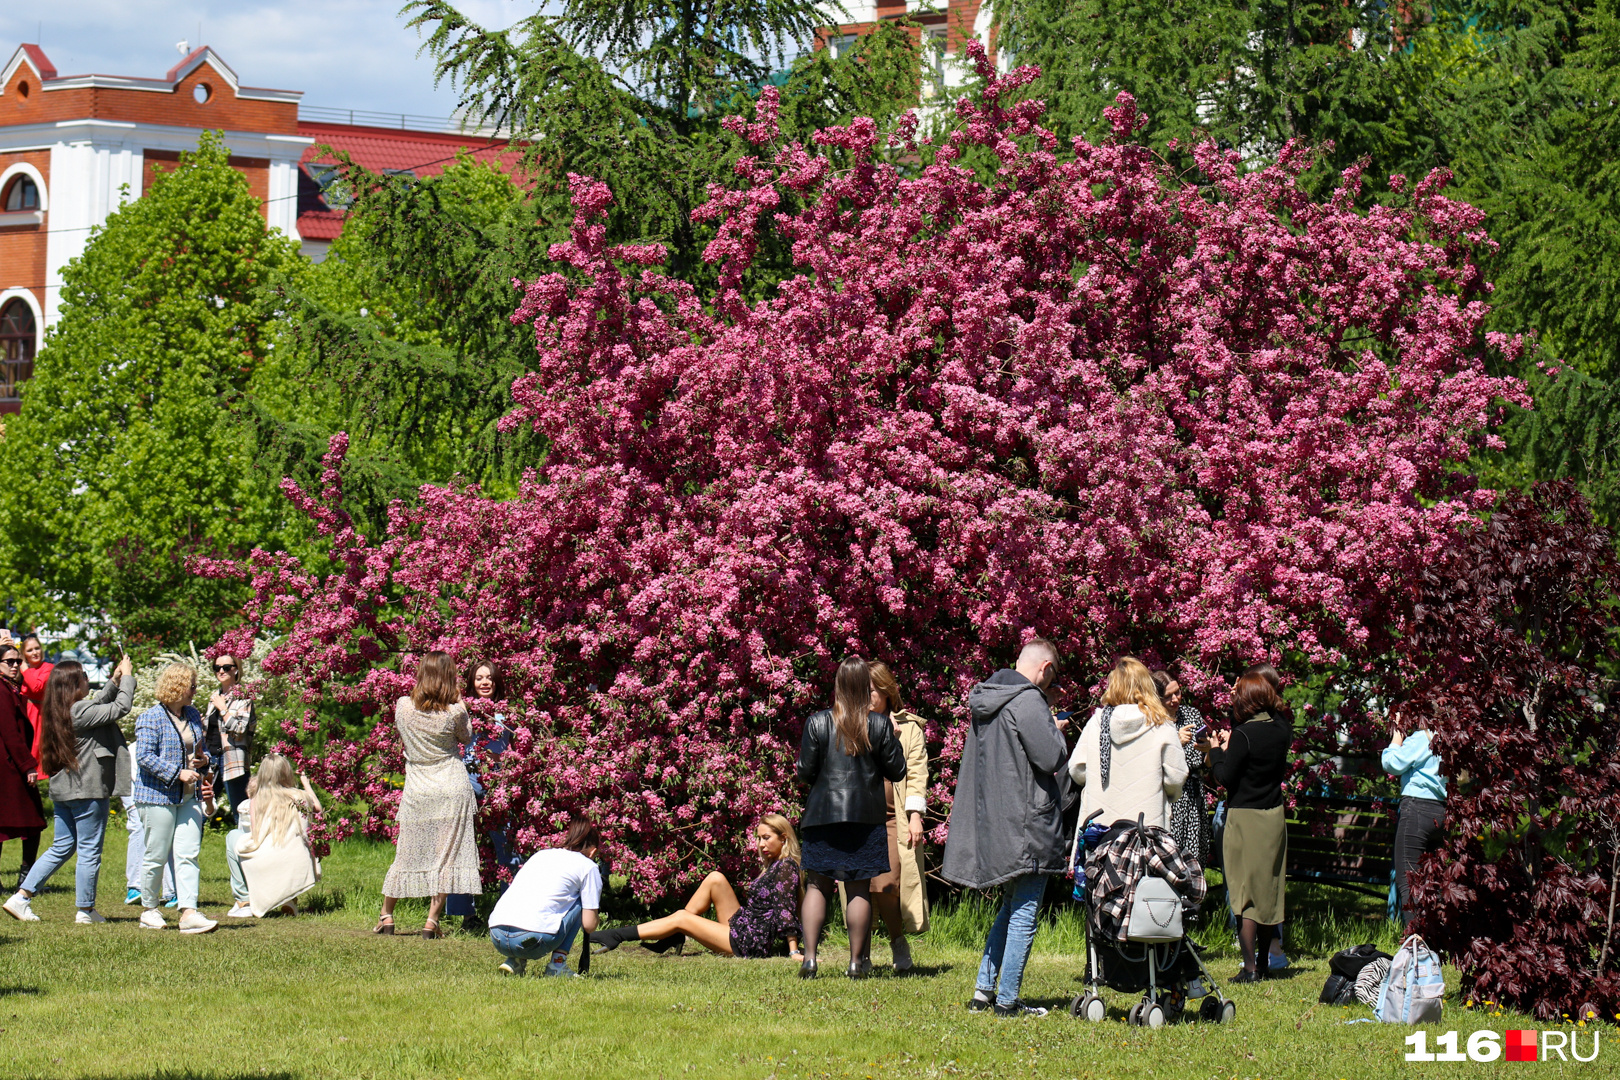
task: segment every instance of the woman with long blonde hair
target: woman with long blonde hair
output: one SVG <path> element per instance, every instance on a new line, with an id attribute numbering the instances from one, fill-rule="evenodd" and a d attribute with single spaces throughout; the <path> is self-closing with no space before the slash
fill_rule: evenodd
<path id="1" fill-rule="evenodd" d="M 683 909 L 652 922 L 606 929 L 590 934 L 590 940 L 607 952 L 627 941 L 644 941 L 653 952 L 679 951 L 688 936 L 717 954 L 747 958 L 770 957 L 779 940 L 786 939 L 791 955 L 798 956 L 798 905 L 802 892 L 799 843 L 791 822 L 779 813 L 765 813 L 756 821 L 751 839 L 763 865 L 762 871 L 746 888 L 743 901 L 724 874 L 716 870 L 706 876 Z M 716 916 L 713 920 L 706 917 L 711 908 Z"/>
<path id="2" fill-rule="evenodd" d="M 234 918 L 250 917 L 255 909 L 261 911 L 282 907 L 314 884 L 312 855 L 310 873 L 304 873 L 304 858 L 281 860 L 267 856 L 269 849 L 292 847 L 307 852 L 307 814 L 320 810 L 319 800 L 305 775 L 296 773 L 289 759 L 279 753 L 265 755 L 252 782 L 252 794 L 243 800 L 238 828 L 226 833 L 226 848 L 235 905 L 227 914 Z M 296 881 L 279 873 L 283 861 L 290 863 Z M 254 891 L 258 891 L 260 904 L 252 903 Z"/>
<path id="3" fill-rule="evenodd" d="M 1188 767 L 1177 729 L 1160 698 L 1150 670 L 1135 657 L 1123 657 L 1110 672 L 1102 702 L 1083 729 L 1069 761 L 1070 776 L 1083 790 L 1079 820 L 1087 822 L 1095 811 L 1102 810 L 1099 821 L 1105 825 L 1142 818 L 1147 825 L 1169 830 L 1172 819 L 1171 807 L 1187 781 Z"/>

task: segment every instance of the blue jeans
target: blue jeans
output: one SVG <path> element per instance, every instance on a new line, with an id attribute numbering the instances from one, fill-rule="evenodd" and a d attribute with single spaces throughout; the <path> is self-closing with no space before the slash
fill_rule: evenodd
<path id="1" fill-rule="evenodd" d="M 95 905 L 105 829 L 109 814 L 110 799 L 58 800 L 54 805 L 54 840 L 48 851 L 37 860 L 21 886 L 28 893 L 37 894 L 49 878 L 77 851 L 75 879 L 76 905 L 82 909 L 92 909 Z"/>
<path id="2" fill-rule="evenodd" d="M 1004 883 L 1001 907 L 990 932 L 977 978 L 976 989 L 987 997 L 994 992 L 998 1004 L 1010 1005 L 1018 998 L 1025 966 L 1032 947 L 1039 903 L 1045 891 L 1046 874 L 1027 874 Z"/>
<path id="3" fill-rule="evenodd" d="M 505 957 L 532 960 L 549 960 L 555 952 L 566 956 L 581 928 L 582 905 L 577 901 L 563 917 L 559 930 L 549 935 L 508 926 L 491 927 L 489 933 L 491 941 L 498 952 Z"/>

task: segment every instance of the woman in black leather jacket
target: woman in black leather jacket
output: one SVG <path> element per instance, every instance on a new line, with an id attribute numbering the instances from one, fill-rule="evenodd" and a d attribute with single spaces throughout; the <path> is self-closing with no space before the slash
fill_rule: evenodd
<path id="1" fill-rule="evenodd" d="M 862 962 L 871 928 L 870 879 L 890 872 L 884 781 L 897 782 L 907 776 L 903 751 L 888 718 L 870 711 L 871 683 L 868 663 L 858 656 L 843 660 L 836 674 L 833 709 L 816 712 L 806 721 L 796 770 L 799 781 L 811 785 L 801 822 L 802 864 L 807 878 L 802 910 L 805 955 L 799 975 L 808 979 L 817 975 L 817 949 L 828 906 L 836 895 L 836 881 L 845 882 L 850 955 L 848 977 L 862 977 L 870 972 L 870 960 Z"/>

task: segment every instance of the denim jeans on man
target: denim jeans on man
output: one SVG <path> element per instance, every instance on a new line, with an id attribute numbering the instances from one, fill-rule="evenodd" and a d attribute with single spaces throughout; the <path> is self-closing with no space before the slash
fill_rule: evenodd
<path id="1" fill-rule="evenodd" d="M 175 866 L 175 880 L 179 909 L 195 909 L 198 905 L 199 881 L 199 862 L 203 824 L 202 810 L 195 797 L 176 804 L 136 804 L 143 825 L 145 844 L 141 876 L 142 904 L 145 909 L 156 909 L 162 901 L 161 887 L 164 868 L 172 855 Z"/>
<path id="2" fill-rule="evenodd" d="M 568 953 L 581 928 L 583 906 L 577 900 L 563 917 L 559 929 L 553 934 L 542 934 L 535 931 L 505 926 L 493 926 L 489 931 L 491 942 L 499 953 L 509 958 L 521 958 L 527 960 L 550 960 L 553 953 Z"/>
<path id="3" fill-rule="evenodd" d="M 75 880 L 76 906 L 82 909 L 94 909 L 105 832 L 110 806 L 110 799 L 57 800 L 54 805 L 54 840 L 48 851 L 37 860 L 20 887 L 28 893 L 37 894 L 46 882 L 77 849 Z"/>
<path id="4" fill-rule="evenodd" d="M 1046 888 L 1047 875 L 1029 874 L 1004 882 L 1000 909 L 990 932 L 977 978 L 976 990 L 987 998 L 994 993 L 997 1004 L 1009 1007 L 1018 998 L 1024 970 L 1033 943 L 1039 904 Z"/>

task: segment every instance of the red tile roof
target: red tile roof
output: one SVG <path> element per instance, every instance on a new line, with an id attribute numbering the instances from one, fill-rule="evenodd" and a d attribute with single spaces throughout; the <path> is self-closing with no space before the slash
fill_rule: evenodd
<path id="1" fill-rule="evenodd" d="M 377 127 L 299 121 L 298 133 L 315 141 L 303 154 L 301 164 L 336 161 L 329 153 L 321 152 L 323 147 L 347 153 L 355 163 L 371 171 L 398 170 L 411 172 L 418 177 L 438 175 L 465 150 L 474 161 L 493 162 L 509 174 L 518 172 L 522 154 L 509 148 L 508 140 L 496 137 L 401 130 Z M 340 235 L 345 211 L 312 208 L 301 197 L 298 229 L 302 239 L 331 240 Z"/>
<path id="2" fill-rule="evenodd" d="M 316 144 L 305 151 L 302 161 L 333 160 L 330 156 L 317 155 L 317 149 L 323 145 L 349 153 L 356 163 L 370 170 L 412 170 L 418 177 L 436 175 L 465 148 L 475 160 L 500 162 L 505 171 L 515 172 L 520 154 L 508 152 L 506 139 L 470 135 L 442 134 L 300 121 L 298 134 L 314 139 Z"/>

